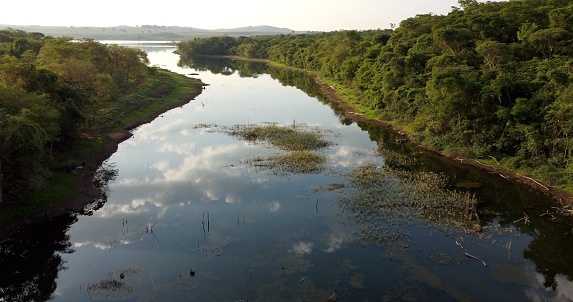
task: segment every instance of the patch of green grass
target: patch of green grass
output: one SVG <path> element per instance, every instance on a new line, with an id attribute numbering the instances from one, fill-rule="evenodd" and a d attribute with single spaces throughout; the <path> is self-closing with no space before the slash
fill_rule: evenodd
<path id="1" fill-rule="evenodd" d="M 337 97 L 343 101 L 351 106 L 354 110 L 356 114 L 363 116 L 370 119 L 380 119 L 380 114 L 377 109 L 371 108 L 370 104 L 363 101 L 365 98 L 361 98 L 361 92 L 357 89 L 353 87 L 345 85 L 330 79 L 321 78 L 320 80 L 331 87 L 334 87 Z"/>
<path id="2" fill-rule="evenodd" d="M 284 127 L 271 124 L 271 125 L 262 126 L 250 125 L 238 125 L 230 129 L 229 134 L 240 137 L 245 140 L 253 142 L 264 141 L 283 150 L 290 151 L 300 151 L 317 150 L 328 146 L 330 143 L 322 138 L 322 134 L 319 132 L 306 132 L 295 126 L 291 127 Z"/>
<path id="3" fill-rule="evenodd" d="M 59 201 L 71 198 L 74 191 L 75 180 L 77 176 L 76 172 L 69 172 L 55 171 L 51 179 L 50 185 L 45 187 L 38 192 L 38 194 L 34 194 L 34 203 L 39 207 L 44 209 L 48 209 L 57 205 Z"/>
<path id="4" fill-rule="evenodd" d="M 280 168 L 280 169 L 289 173 L 303 173 L 307 174 L 314 173 L 318 173 L 324 170 L 326 161 L 326 156 L 306 151 L 297 151 L 284 154 L 273 155 L 268 158 L 271 166 Z"/>
<path id="5" fill-rule="evenodd" d="M 71 173 L 55 171 L 53 174 L 48 185 L 36 192 L 34 192 L 24 201 L 2 209 L 0 212 L 0 224 L 9 222 L 19 217 L 24 213 L 40 213 L 57 207 L 59 201 L 71 198 L 75 182 L 75 175 Z"/>
<path id="6" fill-rule="evenodd" d="M 176 74 L 162 70 L 158 70 L 153 76 L 138 87 L 136 91 L 120 102 L 115 103 L 111 111 L 116 116 L 121 116 L 121 119 L 117 122 L 118 127 L 135 123 L 148 118 L 161 112 L 164 112 L 166 108 L 171 108 L 178 105 L 183 105 L 190 101 L 191 97 L 199 93 L 201 89 L 202 83 L 198 80 L 188 78 L 182 75 Z"/>

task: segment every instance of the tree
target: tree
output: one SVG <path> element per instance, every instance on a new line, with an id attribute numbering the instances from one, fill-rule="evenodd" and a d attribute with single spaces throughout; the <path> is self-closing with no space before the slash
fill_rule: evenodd
<path id="1" fill-rule="evenodd" d="M 540 52 L 545 58 L 552 59 L 556 53 L 560 50 L 561 42 L 569 38 L 571 34 L 566 30 L 559 28 L 549 28 L 537 31 L 528 36 L 528 42 L 532 44 L 534 48 Z"/>
<path id="2" fill-rule="evenodd" d="M 484 58 L 484 61 L 489 68 L 493 70 L 497 69 L 498 66 L 508 60 L 510 53 L 510 47 L 506 44 L 494 41 L 481 41 L 476 48 L 477 52 Z"/>
<path id="3" fill-rule="evenodd" d="M 456 56 L 459 55 L 464 48 L 473 47 L 476 35 L 470 30 L 465 28 L 443 27 L 444 28 L 439 28 L 433 31 L 434 39 L 439 42 L 441 46 L 448 50 L 451 54 Z"/>

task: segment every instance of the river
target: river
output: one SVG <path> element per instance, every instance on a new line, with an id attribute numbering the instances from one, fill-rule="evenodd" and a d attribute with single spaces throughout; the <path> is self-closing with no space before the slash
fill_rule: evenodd
<path id="1" fill-rule="evenodd" d="M 152 65 L 195 77 L 209 84 L 200 96 L 183 106 L 167 112 L 151 122 L 133 130 L 133 137 L 120 145 L 117 152 L 106 161 L 105 168 L 118 173 L 106 186 L 107 200 L 79 214 L 58 216 L 30 226 L 1 245 L 0 301 L 95 301 L 106 300 L 141 301 L 378 301 L 421 300 L 444 301 L 569 301 L 573 299 L 573 262 L 568 259 L 573 253 L 571 221 L 560 215 L 549 198 L 522 185 L 508 182 L 500 176 L 460 165 L 409 145 L 383 127 L 352 122 L 322 95 L 319 88 L 310 77 L 292 71 L 271 69 L 260 63 L 199 59 L 180 63 L 173 46 L 159 43 L 123 43 L 146 51 Z M 308 173 L 278 169 L 267 162 L 272 156 L 288 153 L 271 144 L 246 140 L 233 134 L 236 128 L 273 125 L 319 134 L 329 145 L 315 151 L 327 160 L 324 168 Z M 450 215 L 451 200 L 477 201 L 475 215 Z M 385 181 L 375 183 L 379 190 L 361 187 L 359 171 L 373 173 Z"/>

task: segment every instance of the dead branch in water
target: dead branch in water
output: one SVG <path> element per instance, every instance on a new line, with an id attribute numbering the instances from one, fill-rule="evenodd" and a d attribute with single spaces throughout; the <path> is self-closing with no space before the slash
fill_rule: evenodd
<path id="1" fill-rule="evenodd" d="M 514 224 L 520 221 L 524 220 L 524 224 L 528 225 L 530 222 L 529 216 L 525 213 L 523 213 L 524 215 L 525 216 L 521 218 L 514 221 L 513 220 L 513 224 Z"/>
<path id="2" fill-rule="evenodd" d="M 538 181 L 532 178 L 526 176 L 520 175 L 519 176 L 529 180 L 535 183 L 543 188 L 548 191 L 551 190 L 548 187 L 542 184 Z"/>
<path id="3" fill-rule="evenodd" d="M 563 215 L 573 215 L 573 208 L 572 210 L 571 206 L 567 206 L 562 208 L 556 207 L 551 207 L 554 209 L 558 212 L 562 214 Z"/>
<path id="4" fill-rule="evenodd" d="M 487 268 L 487 264 L 482 260 L 480 260 L 482 259 L 478 257 L 470 254 L 466 252 L 467 253 L 464 253 L 466 257 L 467 257 L 477 260 L 481 261 L 485 268 L 486 266 Z"/>

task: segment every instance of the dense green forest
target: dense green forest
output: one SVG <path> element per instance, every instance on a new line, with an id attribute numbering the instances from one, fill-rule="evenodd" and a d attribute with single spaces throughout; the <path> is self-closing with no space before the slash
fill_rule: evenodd
<path id="1" fill-rule="evenodd" d="M 474 0 L 459 0 L 459 5 L 446 15 L 425 14 L 404 20 L 393 30 L 340 31 L 308 35 L 285 35 L 274 37 L 218 37 L 178 42 L 178 51 L 183 58 L 201 55 L 220 55 L 269 60 L 288 66 L 311 71 L 324 81 L 335 84 L 337 91 L 356 106 L 367 109 L 369 116 L 399 125 L 415 139 L 425 145 L 450 155 L 472 158 L 484 157 L 514 171 L 524 171 L 528 174 L 565 187 L 573 182 L 573 3 L 568 0 L 519 0 L 481 3 Z"/>
<path id="2" fill-rule="evenodd" d="M 138 49 L 127 48 L 116 45 L 105 45 L 92 40 L 73 41 L 69 38 L 51 38 L 39 33 L 10 29 L 0 30 L 0 154 L 0 181 L 3 200 L 12 202 L 22 198 L 25 194 L 41 187 L 50 176 L 53 171 L 74 169 L 82 163 L 69 160 L 70 153 L 76 151 L 77 143 L 109 121 L 109 117 L 102 110 L 144 78 L 146 72 L 150 72 L 146 53 Z"/>

